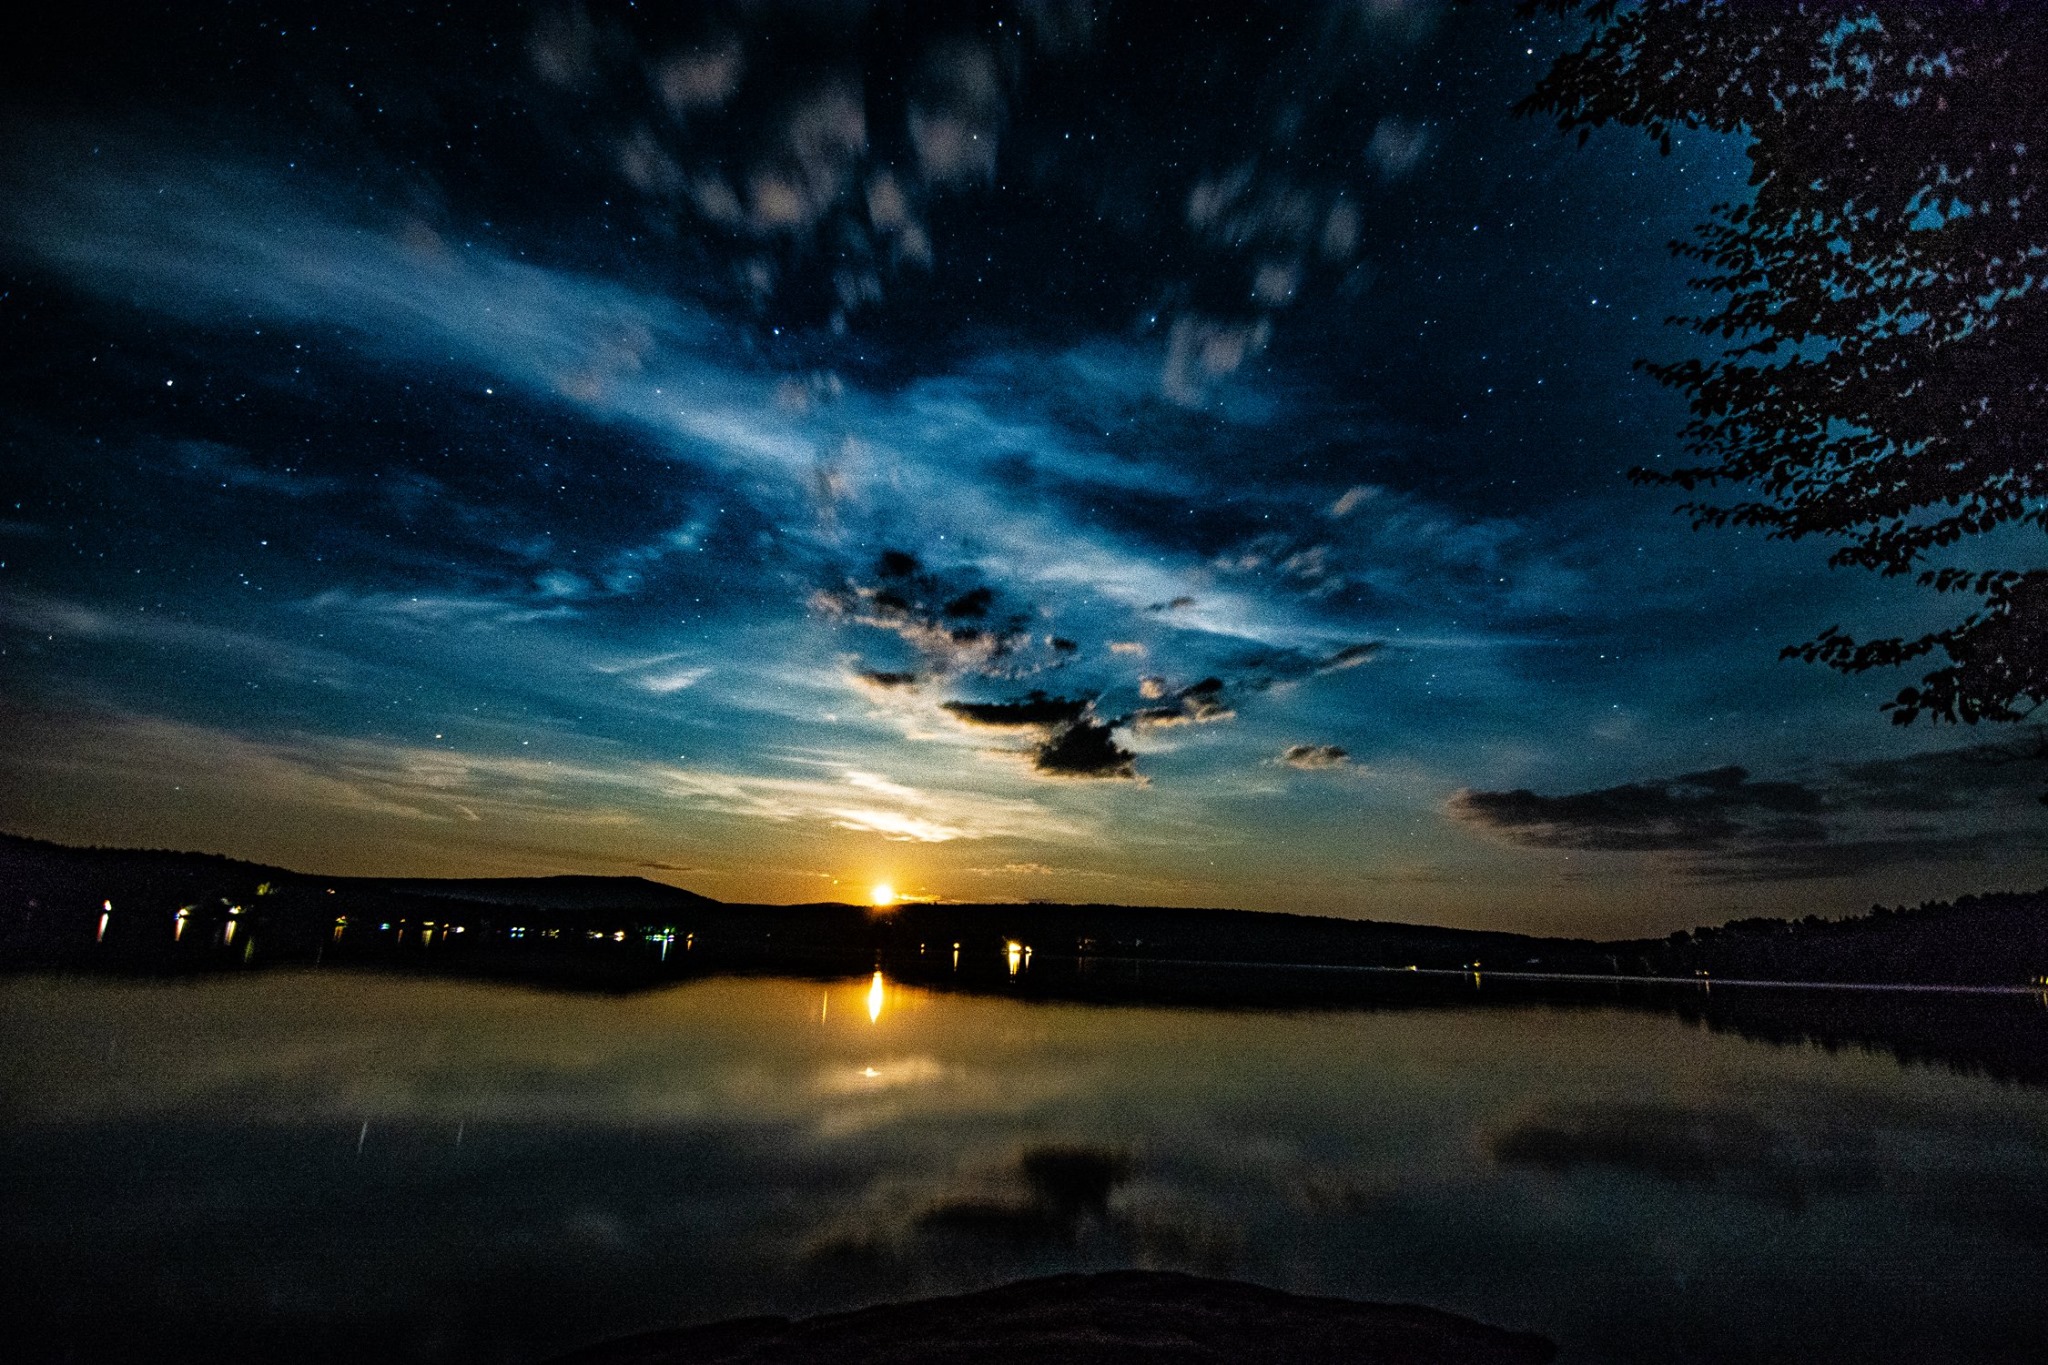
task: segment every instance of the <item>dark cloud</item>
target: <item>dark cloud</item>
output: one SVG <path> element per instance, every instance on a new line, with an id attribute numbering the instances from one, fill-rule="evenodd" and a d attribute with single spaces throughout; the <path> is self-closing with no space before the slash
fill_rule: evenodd
<path id="1" fill-rule="evenodd" d="M 871 686 L 883 689 L 898 689 L 915 687 L 919 678 L 916 673 L 905 671 L 863 670 L 858 675 L 861 681 Z"/>
<path id="2" fill-rule="evenodd" d="M 915 555 L 895 548 L 882 551 L 865 579 L 849 576 L 840 586 L 819 591 L 812 598 L 813 606 L 827 615 L 893 633 L 919 652 L 936 673 L 978 672 L 994 675 L 1032 671 L 1029 662 L 1019 667 L 1016 656 L 1034 647 L 1028 611 L 1001 609 L 999 591 L 985 584 L 960 582 L 946 574 L 927 569 Z"/>
<path id="3" fill-rule="evenodd" d="M 1087 698 L 1073 699 L 1049 696 L 1046 692 L 1034 690 L 1022 699 L 1003 702 L 978 702 L 950 701 L 942 703 L 942 710 L 969 724 L 991 727 L 1059 727 L 1076 721 L 1088 710 L 1090 703 Z"/>
<path id="4" fill-rule="evenodd" d="M 1324 770 L 1349 766 L 1352 760 L 1347 750 L 1339 746 L 1328 744 L 1304 744 L 1289 745 L 1281 754 L 1279 761 L 1289 766 L 1306 770 Z"/>
<path id="5" fill-rule="evenodd" d="M 2048 731 L 2034 725 L 2008 739 L 1912 756 L 1839 765 L 1836 770 L 1843 788 L 1843 800 L 1869 810 L 1935 813 L 1968 809 L 1993 800 L 2023 805 L 2028 797 L 2048 789 Z"/>
<path id="6" fill-rule="evenodd" d="M 1846 877 L 1915 864 L 1950 863 L 1981 866 L 1986 859 L 2002 854 L 2048 853 L 2048 830 L 2018 830 L 2007 827 L 1955 834 L 1921 828 L 1870 837 L 1842 837 L 1832 833 L 1822 840 L 1760 838 L 1735 845 L 1723 852 L 1700 853 L 1687 858 L 1686 872 L 1700 880 L 1718 882 L 1778 882 Z"/>
<path id="7" fill-rule="evenodd" d="M 1083 718 L 1054 732 L 1033 752 L 1033 766 L 1036 771 L 1050 776 L 1134 780 L 1137 776 L 1134 766 L 1134 754 L 1115 743 L 1112 725 Z"/>
<path id="8" fill-rule="evenodd" d="M 1543 796 L 1527 789 L 1496 792 L 1465 790 L 1452 797 L 1451 812 L 1459 820 L 1502 833 L 1514 841 L 1538 847 L 1603 850 L 1656 851 L 1718 848 L 1754 832 L 1760 818 L 1771 820 L 1774 829 L 1785 832 L 1784 816 L 1809 817 L 1823 809 L 1821 794 L 1795 782 L 1751 782 L 1745 769 L 1731 766 L 1702 772 L 1560 796 Z M 1804 826 L 1815 840 L 1824 836 L 1809 820 Z"/>
<path id="9" fill-rule="evenodd" d="M 970 589 L 944 604 L 940 610 L 944 617 L 956 620 L 979 620 L 987 617 L 994 598 L 994 591 L 984 585 Z"/>
<path id="10" fill-rule="evenodd" d="M 1034 770 L 1047 776 L 1089 778 L 1135 779 L 1134 754 L 1115 743 L 1114 730 L 1131 722 L 1129 716 L 1105 720 L 1093 717 L 1091 699 L 1056 697 L 1037 689 L 1020 698 L 997 702 L 947 701 L 940 708 L 964 724 L 985 728 L 1041 731 L 1041 736 L 1028 752 Z"/>
<path id="11" fill-rule="evenodd" d="M 1753 781 L 1746 769 L 1733 765 L 1577 793 L 1547 796 L 1526 789 L 1458 792 L 1447 805 L 1452 818 L 1528 847 L 1673 854 L 1686 874 L 1712 881 L 1776 881 L 1844 877 L 1909 864 L 1966 861 L 2000 853 L 2037 853 L 2048 848 L 2048 820 L 2041 816 L 2035 794 L 2048 779 L 2048 746 L 2037 732 L 2006 741 L 1829 767 L 1800 781 Z"/>
<path id="12" fill-rule="evenodd" d="M 921 568 L 919 560 L 909 552 L 893 549 L 886 549 L 878 556 L 874 571 L 877 576 L 887 579 L 907 579 L 917 575 Z"/>

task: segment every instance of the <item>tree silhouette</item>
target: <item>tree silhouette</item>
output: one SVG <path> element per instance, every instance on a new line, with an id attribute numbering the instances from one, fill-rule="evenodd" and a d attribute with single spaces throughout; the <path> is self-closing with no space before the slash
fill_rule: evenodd
<path id="1" fill-rule="evenodd" d="M 1704 268 L 1695 285 L 1717 296 L 1717 310 L 1671 320 L 1719 343 L 1715 358 L 1637 364 L 1688 398 L 1684 468 L 1630 471 L 1637 483 L 1744 490 L 1739 501 L 1687 501 L 1695 526 L 1754 526 L 1776 538 L 1837 537 L 1830 565 L 1862 567 L 1977 599 L 1960 622 L 1919 636 L 1856 640 L 1835 626 L 1782 653 L 1852 673 L 1924 659 L 1942 663 L 1884 705 L 1894 721 L 2018 721 L 2048 698 L 2048 572 L 2035 531 L 2048 532 L 2048 251 L 2041 192 L 2048 129 L 2048 6 L 2037 0 L 1949 0 L 1945 3 L 1717 3 L 1713 0 L 1523 0 L 1523 14 L 1579 15 L 1591 28 L 1581 47 L 1558 58 L 1516 112 L 1551 116 L 1582 140 L 1605 123 L 1642 130 L 1668 153 L 1676 128 L 1747 135 L 1752 201 L 1720 205 L 1674 252 Z M 1977 565 L 1933 564 L 1929 559 L 1965 541 Z"/>

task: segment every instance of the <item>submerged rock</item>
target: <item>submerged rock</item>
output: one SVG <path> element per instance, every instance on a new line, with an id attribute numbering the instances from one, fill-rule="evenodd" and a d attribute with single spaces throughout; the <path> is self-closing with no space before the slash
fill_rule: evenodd
<path id="1" fill-rule="evenodd" d="M 882 1306 L 800 1320 L 766 1316 L 646 1334 L 599 1345 L 563 1358 L 556 1365 L 915 1365 L 972 1360 L 976 1365 L 1013 1365 L 1054 1361 L 1067 1365 L 1256 1365 L 1262 1362 L 1355 1362 L 1359 1365 L 1539 1365 L 1552 1359 L 1557 1348 L 1541 1336 L 1494 1328 L 1438 1310 L 1294 1295 L 1245 1283 L 1158 1272 L 1125 1271 L 1030 1280 L 976 1293 Z"/>

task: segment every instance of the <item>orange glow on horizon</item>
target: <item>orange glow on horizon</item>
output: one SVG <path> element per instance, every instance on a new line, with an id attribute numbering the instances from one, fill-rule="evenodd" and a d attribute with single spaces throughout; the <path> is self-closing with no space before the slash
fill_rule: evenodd
<path id="1" fill-rule="evenodd" d="M 881 882 L 871 888 L 869 899 L 871 904 L 877 907 L 887 907 L 895 904 L 898 899 L 892 885 L 887 882 Z"/>

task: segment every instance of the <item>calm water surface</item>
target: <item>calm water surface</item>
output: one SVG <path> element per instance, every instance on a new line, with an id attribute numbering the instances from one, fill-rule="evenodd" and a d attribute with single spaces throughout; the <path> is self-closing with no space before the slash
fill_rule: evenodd
<path id="1" fill-rule="evenodd" d="M 2048 1093 L 1867 1053 L 1764 1045 L 1644 1012 L 1541 1007 L 1271 1013 L 1033 1003 L 856 981 L 708 980 L 620 998 L 359 974 L 302 972 L 162 984 L 22 978 L 0 982 L 0 1307 L 37 1358 L 528 1361 L 622 1332 L 746 1313 L 803 1313 L 992 1284 L 1027 1274 L 1136 1265 L 1233 1275 L 1299 1291 L 1425 1303 L 1553 1336 L 1568 1360 L 2042 1360 L 2048 1351 Z"/>

